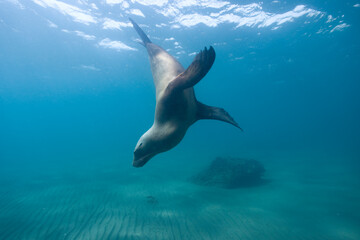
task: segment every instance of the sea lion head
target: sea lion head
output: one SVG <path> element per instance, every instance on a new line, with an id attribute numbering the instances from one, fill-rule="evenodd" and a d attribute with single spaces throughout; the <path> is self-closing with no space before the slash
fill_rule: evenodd
<path id="1" fill-rule="evenodd" d="M 185 134 L 186 130 L 185 130 L 180 127 L 175 128 L 167 126 L 168 127 L 157 127 L 153 126 L 141 136 L 136 145 L 134 152 L 133 167 L 141 167 L 145 165 L 151 158 L 158 154 L 169 150 L 176 146 L 181 140 Z"/>
<path id="2" fill-rule="evenodd" d="M 156 139 L 152 133 L 151 129 L 150 129 L 140 137 L 135 148 L 134 153 L 133 166 L 136 167 L 141 167 L 145 165 L 150 159 L 156 155 L 161 152 L 158 140 Z"/>

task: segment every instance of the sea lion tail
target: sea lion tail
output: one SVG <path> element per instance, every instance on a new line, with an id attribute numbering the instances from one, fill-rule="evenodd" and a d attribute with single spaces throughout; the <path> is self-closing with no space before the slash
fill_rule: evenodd
<path id="1" fill-rule="evenodd" d="M 151 43 L 151 41 L 144 32 L 138 25 L 135 21 L 130 18 L 129 19 L 133 25 L 134 28 L 141 38 L 143 42 L 143 45 L 146 46 L 146 44 Z"/>
<path id="2" fill-rule="evenodd" d="M 198 109 L 197 114 L 197 118 L 198 120 L 203 119 L 211 119 L 218 120 L 229 123 L 243 131 L 243 130 L 238 124 L 230 115 L 230 114 L 225 111 L 224 109 L 216 107 L 209 106 L 204 104 L 200 102 L 197 102 Z"/>

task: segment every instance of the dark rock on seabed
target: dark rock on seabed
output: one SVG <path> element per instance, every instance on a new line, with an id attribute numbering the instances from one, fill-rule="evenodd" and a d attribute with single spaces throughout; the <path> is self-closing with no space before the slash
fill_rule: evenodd
<path id="1" fill-rule="evenodd" d="M 251 187 L 260 185 L 266 182 L 262 177 L 265 171 L 265 169 L 259 161 L 251 159 L 233 158 L 228 158 L 218 157 L 214 160 L 213 160 L 209 167 L 194 176 L 190 180 L 194 183 L 199 185 L 210 186 L 215 186 L 225 188 L 230 188 Z"/>
<path id="2" fill-rule="evenodd" d="M 158 201 L 154 196 L 148 195 L 150 196 L 146 196 L 146 200 L 148 204 L 155 205 L 159 204 L 158 203 Z"/>

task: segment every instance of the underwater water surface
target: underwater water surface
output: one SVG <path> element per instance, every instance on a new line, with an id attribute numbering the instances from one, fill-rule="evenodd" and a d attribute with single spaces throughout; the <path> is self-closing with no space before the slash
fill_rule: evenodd
<path id="1" fill-rule="evenodd" d="M 0 0 L 0 239 L 269 239 L 331 239 L 360 240 L 360 1 L 231 1 L 213 0 L 205 1 L 131 0 L 78 1 L 62 0 Z M 164 48 L 186 68 L 202 48 L 213 46 L 216 53 L 215 62 L 208 74 L 193 88 L 200 102 L 226 109 L 244 131 L 219 121 L 201 120 L 190 127 L 181 143 L 170 151 L 157 155 L 141 168 L 132 167 L 133 151 L 139 138 L 154 122 L 155 90 L 146 49 L 137 42 L 139 38 L 129 21 L 129 17 L 135 20 L 154 43 Z M 196 185 L 190 179 L 208 167 L 216 157 L 254 159 L 264 166 L 263 184 L 230 189 L 213 186 Z"/>

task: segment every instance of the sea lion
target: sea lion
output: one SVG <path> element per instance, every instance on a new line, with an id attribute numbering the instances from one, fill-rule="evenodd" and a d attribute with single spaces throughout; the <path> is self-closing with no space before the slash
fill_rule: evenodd
<path id="1" fill-rule="evenodd" d="M 205 76 L 212 66 L 215 59 L 215 52 L 212 46 L 208 49 L 206 47 L 198 53 L 189 67 L 185 70 L 179 62 L 167 52 L 156 44 L 152 43 L 140 27 L 131 19 L 129 19 L 142 40 L 142 44 L 147 49 L 150 60 L 151 69 L 156 90 L 156 105 L 154 122 L 150 129 L 141 136 L 135 148 L 134 152 L 133 167 L 141 167 L 157 154 L 171 149 L 181 142 L 188 128 L 198 120 L 203 119 L 213 119 L 223 121 L 231 124 L 240 129 L 239 125 L 233 119 L 224 109 L 205 105 L 196 99 L 193 87 L 196 84 Z"/>

